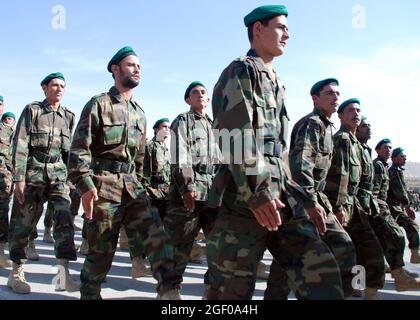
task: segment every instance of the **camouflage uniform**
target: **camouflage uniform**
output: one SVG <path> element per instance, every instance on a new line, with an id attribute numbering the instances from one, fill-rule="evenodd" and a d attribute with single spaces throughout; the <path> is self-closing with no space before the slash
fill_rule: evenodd
<path id="1" fill-rule="evenodd" d="M 381 244 L 387 261 L 391 270 L 395 270 L 404 266 L 404 262 L 403 258 L 405 247 L 405 237 L 399 225 L 395 221 L 391 214 L 387 202 L 387 195 L 389 187 L 389 181 L 388 166 L 387 162 L 383 161 L 378 157 L 373 161 L 374 169 L 373 190 L 373 194 L 378 204 L 379 210 L 379 214 L 369 216 L 372 226 Z"/>
<path id="2" fill-rule="evenodd" d="M 351 281 L 353 276 L 351 272 L 353 267 L 356 263 L 355 250 L 351 238 L 336 219 L 329 201 L 324 192 L 325 185 L 325 181 L 328 171 L 331 166 L 331 161 L 333 153 L 333 144 L 332 123 L 322 112 L 315 108 L 314 111 L 297 122 L 292 132 L 289 158 L 290 168 L 293 180 L 297 182 L 306 192 L 314 205 L 318 203 L 324 208 L 327 214 L 326 233 L 321 238 L 329 247 L 333 253 L 340 267 L 344 292 L 347 296 L 352 292 Z M 275 259 L 272 265 L 265 295 L 265 299 L 273 300 L 277 299 L 286 299 L 290 290 L 286 287 L 282 287 L 282 281 L 276 278 L 281 276 L 281 271 Z"/>
<path id="3" fill-rule="evenodd" d="M 216 175 L 212 192 L 212 204 L 220 205 L 215 225 L 207 242 L 207 252 L 210 286 L 207 297 L 211 299 L 251 299 L 255 288 L 257 266 L 263 255 L 267 248 L 280 265 L 286 272 L 289 284 L 301 299 L 343 299 L 343 293 L 338 265 L 329 249 L 321 240 L 314 225 L 305 214 L 304 207 L 312 207 L 312 202 L 304 191 L 291 179 L 289 171 L 283 160 L 286 147 L 288 124 L 288 118 L 284 102 L 284 88 L 276 75 L 271 73 L 254 50 L 250 50 L 247 55 L 234 61 L 224 70 L 215 87 L 213 97 L 213 113 L 215 117 L 215 128 L 221 130 L 225 129 L 229 135 L 230 154 L 225 157 L 226 164 Z M 279 210 L 283 223 L 277 231 L 271 232 L 258 224 L 252 210 L 273 199 L 280 199 L 287 207 Z M 236 146 L 241 146 L 239 152 L 235 152 Z M 242 158 L 234 160 L 238 153 Z M 222 142 L 221 149 L 226 156 Z"/>
<path id="4" fill-rule="evenodd" d="M 405 213 L 405 208 L 410 206 L 410 203 L 408 197 L 407 189 L 404 178 L 404 168 L 397 166 L 393 164 L 389 169 L 389 175 L 390 181 L 389 185 L 387 202 L 390 208 L 391 213 L 396 222 L 405 230 L 408 240 L 409 244 L 409 248 L 414 250 L 419 248 L 419 228 L 416 222 L 409 218 L 406 212 Z"/>
<path id="5" fill-rule="evenodd" d="M 110 269 L 116 249 L 120 228 L 124 226 L 129 240 L 130 252 L 135 256 L 139 256 L 145 251 L 151 263 L 154 276 L 158 281 L 157 290 L 161 295 L 173 288 L 174 271 L 173 250 L 170 245 L 157 211 L 151 208 L 149 199 L 140 183 L 142 177 L 146 129 L 146 120 L 144 112 L 136 102 L 131 100 L 127 103 L 114 86 L 109 92 L 94 97 L 88 102 L 83 111 L 74 135 L 69 160 L 69 176 L 72 183 L 79 189 L 82 194 L 96 187 L 99 200 L 94 202 L 93 219 L 86 224 L 86 230 L 89 250 L 81 272 L 81 299 L 100 299 L 101 285 Z M 144 243 L 144 248 L 137 244 Z"/>
<path id="6" fill-rule="evenodd" d="M 9 206 L 11 197 L 13 190 L 12 161 L 11 160 L 11 148 L 13 136 L 13 129 L 7 126 L 0 122 L 0 243 L 5 243 L 8 239 L 9 215 Z"/>
<path id="7" fill-rule="evenodd" d="M 212 127 L 212 122 L 207 115 L 201 115 L 191 110 L 180 115 L 171 123 L 171 131 L 173 135 L 171 142 L 172 157 L 171 162 L 171 169 L 172 177 L 170 187 L 170 205 L 164 220 L 165 230 L 169 233 L 174 249 L 174 254 L 177 264 L 178 282 L 182 283 L 182 276 L 186 268 L 195 239 L 201 228 L 207 237 L 214 224 L 216 213 L 214 209 L 207 207 L 208 194 L 213 180 L 218 148 L 215 142 Z M 193 212 L 187 212 L 184 206 L 183 193 L 196 191 L 195 208 Z M 209 281 L 205 275 L 205 284 Z"/>
<path id="8" fill-rule="evenodd" d="M 146 146 L 144 162 L 143 177 L 142 183 L 145 187 L 149 196 L 151 199 L 152 205 L 158 209 L 161 219 L 163 220 L 167 210 L 169 200 L 168 198 L 170 182 L 170 154 L 168 149 L 164 142 L 160 142 L 154 137 Z"/>
<path id="9" fill-rule="evenodd" d="M 55 254 L 58 259 L 77 260 L 74 242 L 74 231 L 71 220 L 69 190 L 66 184 L 67 176 L 66 162 L 70 146 L 70 123 L 74 121 L 75 115 L 65 107 L 61 106 L 54 112 L 48 102 L 44 100 L 43 102 L 35 102 L 26 106 L 18 122 L 13 147 L 14 182 L 26 181 L 24 193 L 25 200 L 23 206 L 14 198 L 9 231 L 10 258 L 19 265 L 26 257 L 24 249 L 27 245 L 29 236 L 39 219 L 43 205 L 47 201 L 52 202 L 54 207 L 54 224 Z"/>

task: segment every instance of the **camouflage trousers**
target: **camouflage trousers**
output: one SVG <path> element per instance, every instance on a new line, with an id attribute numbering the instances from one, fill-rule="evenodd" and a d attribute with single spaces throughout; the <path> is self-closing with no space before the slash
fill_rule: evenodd
<path id="1" fill-rule="evenodd" d="M 81 197 L 78 191 L 74 188 L 70 188 L 70 197 L 71 201 L 70 210 L 72 216 L 77 216 L 80 207 L 81 201 Z M 50 229 L 53 227 L 53 218 L 54 208 L 53 203 L 49 201 L 47 206 L 47 210 L 45 212 L 44 219 L 43 224 L 44 222 L 44 227 Z M 34 228 L 32 231 L 29 239 L 34 240 L 38 238 L 37 225 L 39 221 L 39 218 Z M 38 213 L 37 216 L 41 217 L 44 210 L 44 206 L 40 207 L 42 213 Z"/>
<path id="2" fill-rule="evenodd" d="M 251 211 L 247 208 L 237 205 L 233 202 L 224 200 L 222 206 L 219 210 L 215 225 L 207 240 L 207 255 L 210 286 L 207 297 L 211 300 L 215 299 L 224 300 L 251 300 L 255 289 L 257 266 L 263 255 L 265 250 L 268 249 L 279 266 L 284 271 L 282 280 L 287 281 L 292 290 L 302 299 L 343 299 L 342 285 L 339 268 L 330 250 L 320 238 L 314 225 L 306 216 L 300 204 L 295 203 L 293 207 L 294 215 L 290 205 L 280 211 L 282 219 L 282 224 L 277 232 L 270 232 L 258 224 Z M 282 203 L 288 203 L 282 199 Z"/>
<path id="3" fill-rule="evenodd" d="M 167 233 L 169 234 L 171 243 L 174 248 L 174 257 L 176 261 L 177 280 L 177 284 L 181 285 L 186 267 L 190 259 L 190 254 L 196 237 L 202 228 L 206 238 L 214 226 L 214 222 L 216 218 L 216 210 L 206 207 L 204 202 L 195 201 L 195 210 L 189 213 L 184 209 L 184 205 L 175 202 L 171 203 L 164 220 L 164 226 Z M 208 284 L 208 276 L 206 272 L 204 279 L 204 283 Z"/>
<path id="4" fill-rule="evenodd" d="M 355 208 L 353 215 L 349 223 L 345 228 L 352 239 L 356 249 L 357 257 L 357 263 L 365 268 L 366 274 L 366 287 L 379 289 L 383 288 L 385 281 L 385 274 L 384 253 L 380 243 L 374 231 L 369 222 L 369 216 L 363 213 L 361 213 Z"/>
<path id="5" fill-rule="evenodd" d="M 4 243 L 8 241 L 9 216 L 9 210 L 10 202 L 13 191 L 13 187 L 12 176 L 10 172 L 5 169 L 0 171 L 0 243 Z"/>
<path id="6" fill-rule="evenodd" d="M 353 275 L 352 270 L 356 263 L 356 251 L 349 235 L 340 224 L 334 214 L 330 212 L 327 216 L 326 228 L 326 232 L 324 236 L 321 236 L 321 240 L 327 245 L 333 254 L 335 259 L 339 265 L 342 285 L 345 298 L 346 297 L 350 297 L 353 291 L 352 284 Z M 280 265 L 278 261 L 274 259 L 270 269 L 270 274 L 267 283 L 267 288 L 264 295 L 264 300 L 286 300 L 291 290 L 286 279 L 287 279 L 287 275 Z M 299 292 L 295 292 L 296 297 L 299 299 L 303 298 Z"/>
<path id="7" fill-rule="evenodd" d="M 9 236 L 10 258 L 16 263 L 21 264 L 23 260 L 27 259 L 24 249 L 27 247 L 30 234 L 39 220 L 43 205 L 47 201 L 53 202 L 54 210 L 53 220 L 54 228 L 53 236 L 55 240 L 54 246 L 56 258 L 58 259 L 77 260 L 76 251 L 74 241 L 74 230 L 70 216 L 70 200 L 68 194 L 68 186 L 63 183 L 54 183 L 44 186 L 38 186 L 26 185 L 24 192 L 25 201 L 23 205 L 20 205 L 16 198 L 14 198 L 9 230 Z"/>
<path id="8" fill-rule="evenodd" d="M 419 226 L 415 221 L 408 217 L 407 213 L 403 209 L 399 207 L 390 206 L 390 210 L 393 217 L 399 226 L 400 226 L 405 230 L 407 237 L 408 241 L 408 245 L 410 249 L 419 249 L 420 246 L 419 241 Z"/>
<path id="9" fill-rule="evenodd" d="M 121 226 L 125 227 L 130 247 L 137 246 L 136 250 L 140 253 L 145 252 L 150 261 L 154 278 L 158 281 L 157 290 L 161 295 L 167 291 L 176 288 L 175 262 L 173 258 L 173 249 L 168 240 L 168 236 L 165 231 L 157 211 L 151 207 L 149 198 L 143 195 L 134 200 L 125 190 L 120 204 L 101 197 L 94 204 L 93 219 L 86 223 L 86 235 L 89 246 L 89 251 L 84 263 L 81 273 L 81 299 L 100 299 L 101 285 L 110 269 L 116 249 Z"/>
<path id="10" fill-rule="evenodd" d="M 153 207 L 154 207 L 158 210 L 161 220 L 164 221 L 165 216 L 167 212 L 168 208 L 170 204 L 170 201 L 166 200 L 155 199 L 151 199 L 151 203 Z"/>
<path id="11" fill-rule="evenodd" d="M 383 205 L 379 205 L 380 210 L 379 214 L 369 217 L 370 223 L 381 244 L 387 262 L 391 270 L 394 270 L 403 267 L 405 264 L 403 258 L 405 247 L 405 237 L 399 225 L 395 221 L 391 215 L 388 205 Z"/>

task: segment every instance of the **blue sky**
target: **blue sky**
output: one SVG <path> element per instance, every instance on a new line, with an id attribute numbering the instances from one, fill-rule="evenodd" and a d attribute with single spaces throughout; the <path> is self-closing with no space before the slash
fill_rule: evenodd
<path id="1" fill-rule="evenodd" d="M 92 96 L 108 90 L 112 84 L 112 79 L 106 68 L 108 61 L 119 48 L 129 44 L 138 52 L 142 66 L 142 83 L 135 91 L 135 97 L 145 110 L 149 125 L 149 136 L 153 135 L 150 127 L 158 118 L 167 117 L 171 119 L 188 108 L 183 99 L 184 90 L 191 81 L 199 80 L 206 84 L 210 93 L 223 69 L 235 58 L 246 53 L 249 47 L 243 17 L 258 5 L 275 3 L 257 0 L 205 0 L 194 2 L 185 0 L 135 1 L 122 0 L 118 1 L 45 0 L 33 2 L 18 0 L 11 2 L 2 1 L 0 25 L 2 44 L 0 52 L 0 94 L 5 97 L 6 109 L 19 114 L 28 102 L 44 99 L 39 83 L 46 74 L 62 71 L 67 78 L 67 90 L 63 103 L 79 116 L 84 105 Z M 410 160 L 420 162 L 420 151 L 418 139 L 420 132 L 420 100 L 416 97 L 420 92 L 420 23 L 418 17 L 420 2 L 415 0 L 404 0 L 397 2 L 373 0 L 312 1 L 306 0 L 282 1 L 289 9 L 289 27 L 291 36 L 284 55 L 276 60 L 274 65 L 287 90 L 287 106 L 292 126 L 300 118 L 312 110 L 309 88 L 318 80 L 334 76 L 340 81 L 343 98 L 357 97 L 361 99 L 363 112 L 371 120 L 373 130 L 372 147 L 383 137 L 392 138 L 395 147 L 404 146 Z M 52 23 L 59 15 L 51 10 L 58 4 L 65 9 L 65 29 L 54 29 Z M 339 123 L 335 114 L 334 119 L 338 129 Z"/>

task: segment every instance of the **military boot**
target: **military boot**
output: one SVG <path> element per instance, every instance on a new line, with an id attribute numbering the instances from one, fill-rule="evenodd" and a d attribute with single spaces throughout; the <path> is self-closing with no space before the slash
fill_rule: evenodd
<path id="1" fill-rule="evenodd" d="M 36 251 L 36 249 L 35 245 L 34 240 L 30 240 L 26 249 L 26 254 L 28 259 L 34 261 L 40 260 L 39 259 L 39 255 Z"/>
<path id="2" fill-rule="evenodd" d="M 145 260 L 141 257 L 136 257 L 132 259 L 132 278 L 138 278 L 146 276 L 151 275 L 151 267 L 147 265 Z"/>
<path id="3" fill-rule="evenodd" d="M 417 264 L 419 264 L 420 262 L 420 257 L 418 249 L 411 249 L 411 254 L 410 263 Z"/>
<path id="4" fill-rule="evenodd" d="M 128 238 L 124 227 L 123 226 L 120 230 L 120 234 L 119 245 L 120 249 L 124 250 L 128 250 L 129 249 Z"/>
<path id="5" fill-rule="evenodd" d="M 170 290 L 161 295 L 159 293 L 157 296 L 157 300 L 182 300 L 179 289 L 174 289 Z"/>
<path id="6" fill-rule="evenodd" d="M 378 293 L 378 289 L 376 288 L 371 288 L 367 287 L 364 292 L 364 299 L 367 300 L 380 300 L 379 294 Z"/>
<path id="7" fill-rule="evenodd" d="M 26 281 L 24 274 L 23 268 L 23 264 L 19 264 L 13 263 L 12 265 L 12 269 L 9 275 L 7 286 L 12 289 L 15 293 L 22 294 L 28 294 L 32 291 L 30 286 Z"/>
<path id="8" fill-rule="evenodd" d="M 257 268 L 257 275 L 256 275 L 258 279 L 263 280 L 268 280 L 269 276 L 269 272 L 267 272 L 267 268 L 268 266 L 261 261 L 260 261 Z"/>
<path id="9" fill-rule="evenodd" d="M 403 271 L 409 275 L 411 277 L 416 278 L 420 276 L 418 273 L 409 271 L 407 269 L 403 268 Z"/>
<path id="10" fill-rule="evenodd" d="M 190 262 L 198 264 L 202 264 L 203 262 L 202 258 L 205 254 L 205 247 L 199 245 L 198 243 L 194 242 L 193 246 L 191 250 L 190 257 Z"/>
<path id="11" fill-rule="evenodd" d="M 55 291 L 59 291 L 76 292 L 80 290 L 80 284 L 76 282 L 71 278 L 68 267 L 69 261 L 65 259 L 58 259 L 58 275 L 56 284 L 55 289 Z"/>
<path id="12" fill-rule="evenodd" d="M 87 256 L 89 252 L 89 247 L 87 239 L 83 238 L 82 241 L 80 248 L 80 253 L 83 255 Z"/>
<path id="13" fill-rule="evenodd" d="M 7 257 L 4 253 L 5 243 L 3 242 L 4 243 L 0 243 L 0 268 L 10 268 L 12 266 L 12 262 Z"/>
<path id="14" fill-rule="evenodd" d="M 50 243 L 54 243 L 54 240 L 51 233 L 51 228 L 46 227 L 44 230 L 43 242 Z"/>
<path id="15" fill-rule="evenodd" d="M 403 268 L 399 268 L 391 272 L 394 279 L 394 280 L 396 291 L 405 291 L 413 289 L 420 289 L 420 281 L 413 277 L 409 276 L 409 274 L 405 272 L 404 272 Z"/>

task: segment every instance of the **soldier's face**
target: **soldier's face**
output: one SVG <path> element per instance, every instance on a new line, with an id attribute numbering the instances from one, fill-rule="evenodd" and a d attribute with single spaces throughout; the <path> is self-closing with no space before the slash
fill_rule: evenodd
<path id="1" fill-rule="evenodd" d="M 56 103 L 61 101 L 63 97 L 65 90 L 66 85 L 64 81 L 61 79 L 55 78 L 57 79 L 52 79 L 48 84 L 46 87 L 44 84 L 43 88 L 46 98 L 49 103 Z"/>
<path id="2" fill-rule="evenodd" d="M 403 153 L 401 154 L 396 157 L 392 159 L 393 163 L 397 165 L 398 166 L 405 166 L 407 159 L 407 158 L 406 154 Z"/>
<path id="3" fill-rule="evenodd" d="M 14 119 L 11 117 L 6 117 L 3 121 L 3 122 L 6 126 L 13 127 L 15 124 L 15 119 Z"/>
<path id="4" fill-rule="evenodd" d="M 371 137 L 372 133 L 371 130 L 371 126 L 369 122 L 365 120 L 361 124 L 357 129 L 356 135 L 359 140 L 364 142 L 368 141 Z"/>
<path id="5" fill-rule="evenodd" d="M 388 161 L 391 156 L 392 149 L 392 145 L 389 143 L 385 143 L 387 144 L 383 144 L 378 151 L 377 149 L 378 155 L 382 160 L 387 161 Z"/>
<path id="6" fill-rule="evenodd" d="M 170 133 L 170 125 L 168 122 L 164 122 L 160 124 L 160 127 L 155 129 L 155 134 L 158 141 L 162 141 L 169 137 Z"/>
<path id="7" fill-rule="evenodd" d="M 210 101 L 207 90 L 204 87 L 200 86 L 195 86 L 190 92 L 189 96 L 186 100 L 187 103 L 196 111 L 200 111 L 206 108 L 208 105 Z"/>
<path id="8" fill-rule="evenodd" d="M 351 130 L 356 130 L 357 127 L 360 126 L 361 122 L 361 110 L 359 104 L 355 103 L 352 103 L 345 107 L 344 111 L 338 114 L 341 121 L 341 123 Z"/>
<path id="9" fill-rule="evenodd" d="M 254 27 L 254 36 L 258 43 L 258 45 L 262 51 L 262 55 L 264 55 L 271 58 L 279 56 L 284 53 L 287 42 L 290 37 L 288 29 L 287 17 L 283 15 L 277 16 L 270 20 L 267 26 L 265 26 L 258 21 Z"/>
<path id="10" fill-rule="evenodd" d="M 123 59 L 117 67 L 118 70 L 116 76 L 116 81 L 119 81 L 124 87 L 132 89 L 138 86 L 140 82 L 140 65 L 138 57 L 132 55 Z"/>
<path id="11" fill-rule="evenodd" d="M 323 87 L 319 94 L 319 98 L 317 95 L 313 95 L 314 105 L 328 117 L 329 117 L 337 111 L 339 104 L 340 91 L 339 87 L 337 83 L 332 83 Z"/>

